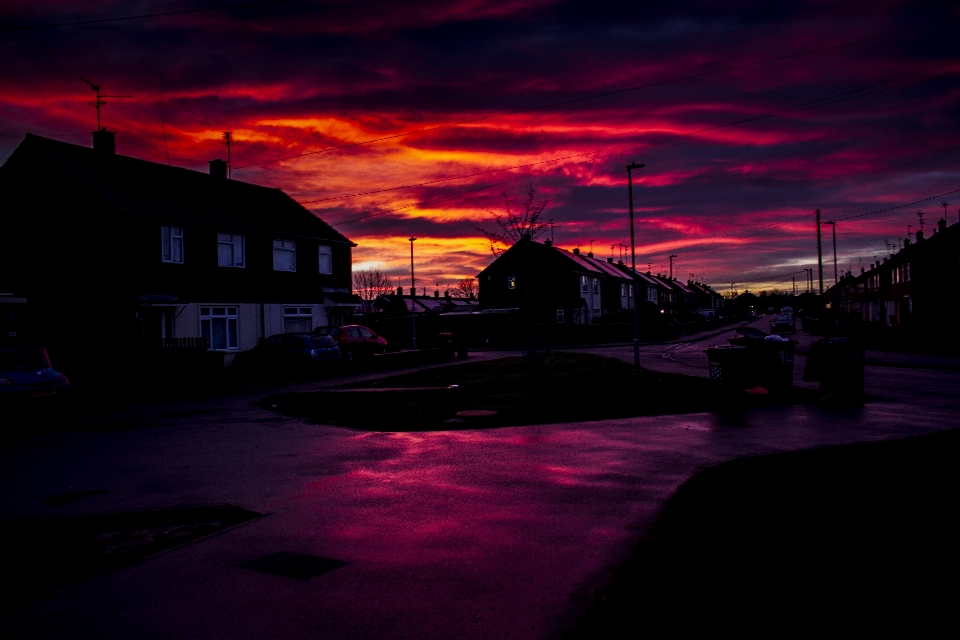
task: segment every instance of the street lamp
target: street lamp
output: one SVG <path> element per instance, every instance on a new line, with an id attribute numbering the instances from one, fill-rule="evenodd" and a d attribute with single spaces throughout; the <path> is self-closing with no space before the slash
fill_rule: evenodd
<path id="1" fill-rule="evenodd" d="M 414 270 L 414 242 L 418 238 L 413 237 L 409 238 L 410 246 L 411 283 L 411 309 L 412 331 L 412 349 L 417 350 L 416 326 L 415 321 L 416 290 Z"/>
<path id="2" fill-rule="evenodd" d="M 639 290 L 636 269 L 635 243 L 632 180 L 632 170 L 643 168 L 646 165 L 633 162 L 626 166 L 628 177 L 629 208 L 630 224 L 631 248 L 633 291 L 634 339 L 634 368 L 639 371 L 639 320 L 638 297 Z"/>

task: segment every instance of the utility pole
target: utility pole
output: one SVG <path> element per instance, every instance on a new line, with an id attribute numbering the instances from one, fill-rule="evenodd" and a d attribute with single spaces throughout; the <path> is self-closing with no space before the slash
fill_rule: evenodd
<path id="1" fill-rule="evenodd" d="M 675 255 L 677 254 L 673 254 L 669 256 L 670 266 L 670 279 L 673 280 L 673 259 L 679 256 Z"/>
<path id="2" fill-rule="evenodd" d="M 823 276 L 822 253 L 821 220 L 821 212 L 818 208 L 816 212 L 817 238 L 818 262 L 819 290 L 820 330 L 824 332 L 825 322 L 825 310 L 823 294 Z"/>
<path id="3" fill-rule="evenodd" d="M 833 252 L 833 260 L 834 266 L 835 284 L 839 283 L 838 282 L 837 254 L 836 249 L 836 221 L 827 221 L 822 224 L 832 225 Z"/>
<path id="4" fill-rule="evenodd" d="M 631 253 L 631 263 L 633 286 L 633 303 L 634 337 L 633 343 L 634 349 L 634 368 L 638 371 L 640 367 L 639 356 L 639 314 L 638 301 L 639 289 L 636 268 L 634 220 L 632 184 L 632 170 L 642 168 L 646 165 L 633 162 L 626 167 L 628 175 L 629 213 L 630 219 Z"/>
<path id="5" fill-rule="evenodd" d="M 792 284 L 792 295 L 795 299 L 796 295 L 796 287 L 795 276 L 791 276 Z"/>
<path id="6" fill-rule="evenodd" d="M 414 252 L 413 243 L 418 239 L 414 237 L 409 238 L 410 246 L 411 281 L 411 309 L 412 331 L 412 349 L 417 351 L 417 343 L 415 317 L 416 293 L 414 269 Z"/>

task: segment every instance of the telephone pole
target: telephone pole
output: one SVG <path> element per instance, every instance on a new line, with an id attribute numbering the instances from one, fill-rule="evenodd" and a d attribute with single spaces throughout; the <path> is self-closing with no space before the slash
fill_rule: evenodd
<path id="1" fill-rule="evenodd" d="M 639 288 L 636 267 L 634 220 L 632 181 L 632 170 L 642 168 L 646 165 L 633 162 L 626 167 L 628 175 L 629 213 L 630 219 L 631 253 L 631 267 L 632 271 L 634 338 L 633 342 L 634 350 L 634 364 L 635 370 L 639 370 L 640 366 L 639 357 L 639 307 L 638 302 Z"/>

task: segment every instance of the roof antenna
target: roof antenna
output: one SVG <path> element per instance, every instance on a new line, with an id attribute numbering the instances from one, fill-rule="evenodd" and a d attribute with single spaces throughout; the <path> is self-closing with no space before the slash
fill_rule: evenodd
<path id="1" fill-rule="evenodd" d="M 171 165 L 167 137 L 165 129 L 165 125 L 162 113 L 162 111 L 159 100 L 156 104 L 160 118 L 161 123 L 166 155 L 168 165 Z"/>
<path id="2" fill-rule="evenodd" d="M 232 142 L 234 141 L 233 132 L 231 131 L 223 131 L 222 138 L 227 149 L 227 162 L 228 178 L 232 178 L 231 146 Z"/>
<path id="3" fill-rule="evenodd" d="M 100 85 L 96 85 L 85 78 L 81 77 L 79 78 L 88 84 L 97 95 L 95 100 L 88 103 L 90 106 L 95 108 L 97 113 L 97 131 L 101 130 L 101 122 L 100 109 L 107 104 L 105 98 L 133 98 L 133 96 L 127 95 L 102 95 L 100 92 L 101 88 Z"/>

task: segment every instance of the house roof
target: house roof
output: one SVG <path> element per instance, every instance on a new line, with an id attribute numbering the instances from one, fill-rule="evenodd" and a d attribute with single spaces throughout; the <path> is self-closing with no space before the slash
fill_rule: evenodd
<path id="1" fill-rule="evenodd" d="M 279 189 L 261 186 L 237 180 L 219 178 L 206 173 L 115 154 L 103 153 L 92 148 L 59 141 L 28 133 L 15 152 L 38 151 L 74 174 L 95 192 L 122 212 L 166 219 L 173 221 L 196 222 L 221 225 L 226 229 L 243 229 L 308 237 L 355 246 L 352 242 Z"/>
<path id="2" fill-rule="evenodd" d="M 600 271 L 609 276 L 630 282 L 631 280 L 630 276 L 615 265 L 606 261 L 588 256 L 585 257 L 581 256 L 581 259 L 585 260 L 599 268 Z"/>

